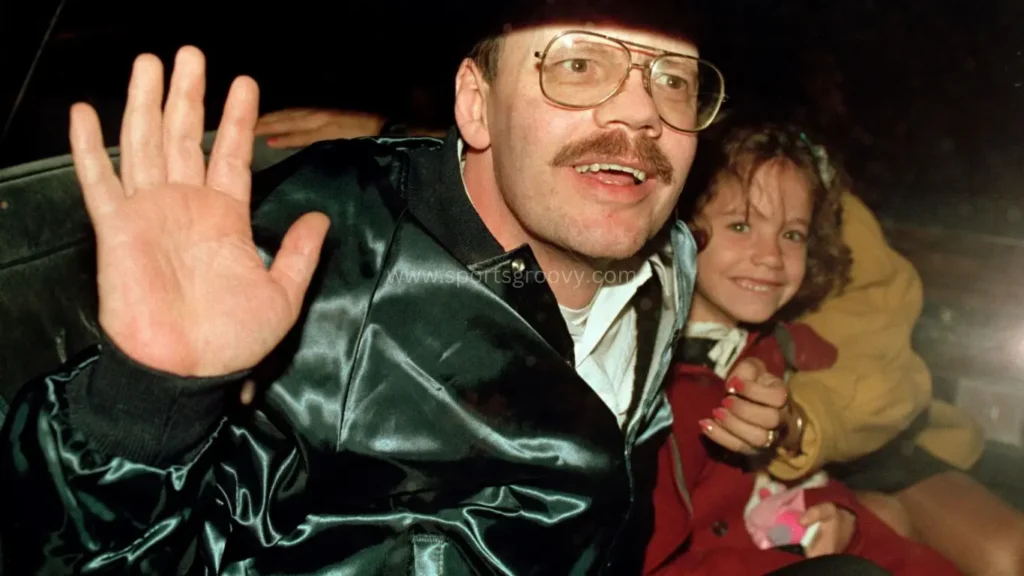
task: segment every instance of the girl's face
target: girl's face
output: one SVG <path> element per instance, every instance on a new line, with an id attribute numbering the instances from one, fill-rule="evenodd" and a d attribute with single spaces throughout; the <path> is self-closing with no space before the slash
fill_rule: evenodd
<path id="1" fill-rule="evenodd" d="M 754 174 L 748 194 L 744 195 L 742 181 L 730 173 L 718 179 L 715 193 L 698 218 L 697 225 L 710 233 L 708 244 L 698 256 L 697 283 L 690 319 L 694 321 L 716 322 L 731 326 L 741 322 L 757 324 L 766 321 L 791 299 L 798 290 L 804 277 L 806 266 L 807 235 L 812 215 L 811 185 L 803 174 L 789 161 L 779 159 L 764 163 Z"/>

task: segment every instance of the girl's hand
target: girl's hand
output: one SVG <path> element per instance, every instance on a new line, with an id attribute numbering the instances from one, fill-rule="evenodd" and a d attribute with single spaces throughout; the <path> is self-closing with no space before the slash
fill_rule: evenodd
<path id="1" fill-rule="evenodd" d="M 784 420 L 782 411 L 787 407 L 788 392 L 784 383 L 768 371 L 760 360 L 749 358 L 737 363 L 726 382 L 728 396 L 723 401 L 722 406 L 712 411 L 712 418 L 701 420 L 700 425 L 705 435 L 718 444 L 732 451 L 748 455 L 753 455 L 775 447 L 779 438 L 778 429 Z"/>
<path id="2" fill-rule="evenodd" d="M 843 553 L 850 545 L 856 530 L 856 516 L 844 508 L 838 507 L 832 503 L 821 503 L 808 509 L 800 520 L 801 525 L 807 527 L 819 522 L 821 523 L 818 531 L 813 540 L 806 550 L 806 557 L 811 558 L 827 555 Z"/>

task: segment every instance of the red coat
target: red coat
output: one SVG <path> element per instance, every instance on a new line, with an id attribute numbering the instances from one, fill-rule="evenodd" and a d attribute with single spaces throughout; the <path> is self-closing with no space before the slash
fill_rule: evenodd
<path id="1" fill-rule="evenodd" d="M 674 413 L 673 434 L 678 447 L 679 461 L 669 442 L 660 450 L 658 478 L 654 494 L 655 516 L 654 532 L 647 550 L 645 574 L 662 576 L 679 575 L 761 575 L 802 560 L 801 556 L 779 550 L 759 550 L 744 526 L 744 508 L 753 490 L 755 475 L 710 457 L 698 421 L 709 417 L 713 409 L 720 406 L 725 394 L 724 382 L 709 369 L 700 366 L 677 364 L 666 392 Z M 901 537 L 855 500 L 853 491 L 832 480 L 827 486 L 805 491 L 807 507 L 823 502 L 832 502 L 854 513 L 857 518 L 857 531 L 845 553 L 863 557 L 898 575 L 938 576 L 959 574 L 955 566 L 930 548 Z M 807 370 L 824 368 L 835 362 L 835 349 L 805 325 L 794 325 L 789 327 L 794 341 L 797 368 Z M 785 366 L 781 350 L 774 337 L 750 338 L 742 357 L 757 357 L 764 361 L 769 371 L 781 377 Z M 680 467 L 685 486 L 684 494 L 676 480 L 676 469 Z M 684 495 L 688 493 L 692 513 Z"/>

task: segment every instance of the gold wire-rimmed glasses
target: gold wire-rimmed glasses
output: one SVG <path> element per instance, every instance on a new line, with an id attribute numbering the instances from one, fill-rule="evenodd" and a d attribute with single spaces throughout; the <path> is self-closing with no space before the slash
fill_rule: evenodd
<path id="1" fill-rule="evenodd" d="M 540 61 L 540 86 L 545 98 L 566 108 L 583 109 L 599 106 L 619 92 L 634 68 L 642 70 L 644 88 L 651 97 L 662 120 L 671 127 L 684 132 L 699 132 L 713 123 L 725 99 L 724 77 L 715 65 L 698 57 L 674 53 L 585 30 L 567 30 L 555 36 L 543 51 L 534 53 Z M 634 62 L 634 51 L 648 57 Z"/>

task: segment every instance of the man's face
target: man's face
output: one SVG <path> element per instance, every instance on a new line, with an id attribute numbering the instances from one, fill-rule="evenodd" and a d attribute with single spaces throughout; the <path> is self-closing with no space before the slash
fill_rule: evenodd
<path id="1" fill-rule="evenodd" d="M 696 135 L 675 130 L 663 123 L 643 84 L 642 71 L 635 68 L 617 94 L 598 106 L 582 110 L 566 109 L 546 99 L 539 84 L 539 59 L 535 57 L 564 27 L 543 27 L 514 32 L 505 37 L 497 75 L 489 91 L 487 117 L 495 179 L 505 203 L 530 238 L 591 261 L 624 260 L 636 254 L 663 226 L 673 211 L 695 153 Z M 696 56 L 696 48 L 687 41 L 629 29 L 595 27 L 590 30 L 625 41 L 656 47 L 662 50 Z M 647 178 L 642 182 L 633 174 L 601 165 L 616 165 L 645 172 Z M 647 62 L 656 56 L 631 47 L 634 62 Z"/>

